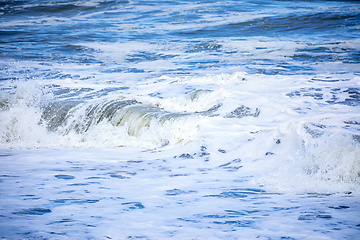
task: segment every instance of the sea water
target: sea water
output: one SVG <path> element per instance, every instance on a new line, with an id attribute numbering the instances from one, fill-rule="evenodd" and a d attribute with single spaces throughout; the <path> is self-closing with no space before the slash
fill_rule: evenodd
<path id="1" fill-rule="evenodd" d="M 360 6 L 358 1 L 291 1 L 259 0 L 219 1 L 213 0 L 183 1 L 100 0 L 0 1 L 0 238 L 8 239 L 360 239 Z"/>

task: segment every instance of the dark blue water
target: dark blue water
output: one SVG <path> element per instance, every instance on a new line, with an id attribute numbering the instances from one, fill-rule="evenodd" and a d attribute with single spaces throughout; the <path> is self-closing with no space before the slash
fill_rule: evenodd
<path id="1" fill-rule="evenodd" d="M 28 60 L 43 64 L 61 63 L 88 64 L 99 64 L 108 69 L 115 66 L 97 58 L 93 49 L 86 47 L 83 43 L 110 43 L 135 41 L 153 44 L 169 44 L 187 52 L 191 61 L 179 58 L 179 54 L 164 50 L 160 53 L 139 52 L 122 60 L 127 64 L 162 59 L 171 60 L 178 64 L 185 63 L 188 67 L 180 67 L 174 71 L 178 72 L 190 71 L 199 64 L 206 68 L 219 68 L 229 66 L 231 63 L 221 61 L 222 57 L 236 58 L 238 51 L 225 48 L 219 41 L 232 40 L 244 41 L 250 37 L 271 38 L 303 44 L 295 54 L 287 56 L 287 62 L 277 61 L 278 65 L 285 66 L 286 70 L 279 73 L 313 72 L 307 63 L 340 61 L 350 64 L 359 64 L 359 52 L 355 42 L 353 46 L 339 46 L 342 42 L 359 39 L 359 30 L 360 20 L 358 3 L 354 1 L 249 1 L 179 1 L 175 2 L 161 1 L 60 1 L 1 1 L 1 57 L 3 62 Z M 262 68 L 252 69 L 253 61 L 244 59 L 241 64 L 257 72 L 274 73 Z M 198 52 L 220 57 L 214 61 L 198 59 Z M 123 67 L 117 71 L 135 72 L 143 72 L 148 70 L 137 68 Z M 55 74 L 53 69 L 45 69 L 51 72 L 44 75 Z M 3 70 L 2 79 L 6 79 L 6 75 Z M 260 56 L 266 61 L 267 56 Z M 269 59 L 270 64 L 276 64 Z"/>

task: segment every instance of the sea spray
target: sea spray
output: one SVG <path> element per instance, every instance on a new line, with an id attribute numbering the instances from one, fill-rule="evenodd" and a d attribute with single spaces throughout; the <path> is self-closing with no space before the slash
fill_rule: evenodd
<path id="1" fill-rule="evenodd" d="M 345 133 L 330 133 L 316 127 L 308 127 L 312 124 L 301 121 L 292 122 L 270 131 L 266 132 L 258 133 L 258 145 L 261 136 L 266 152 L 262 158 L 249 163 L 249 168 L 253 169 L 257 169 L 257 176 L 254 180 L 260 185 L 264 185 L 282 192 L 307 193 L 357 192 L 360 184 L 360 144 L 354 137 L 354 135 Z M 287 129 L 285 132 L 285 125 Z"/>

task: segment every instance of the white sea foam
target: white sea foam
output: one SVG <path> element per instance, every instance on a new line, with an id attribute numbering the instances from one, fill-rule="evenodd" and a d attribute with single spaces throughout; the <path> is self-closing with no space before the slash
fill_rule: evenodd
<path id="1" fill-rule="evenodd" d="M 134 89 L 124 89 L 124 94 L 113 93 L 105 98 L 82 103 L 69 103 L 69 108 L 65 106 L 67 100 L 57 103 L 45 93 L 28 83 L 18 86 L 16 93 L 2 102 L 8 102 L 8 106 L 1 114 L 1 148 L 16 147 L 137 147 L 143 149 L 152 149 L 167 146 L 183 145 L 190 142 L 227 149 L 230 157 L 240 156 L 248 170 L 258 177 L 254 178 L 258 184 L 274 188 L 280 191 L 311 192 L 333 192 L 356 191 L 359 181 L 359 145 L 354 134 L 358 114 L 355 107 L 325 103 L 333 97 L 331 93 L 323 90 L 322 100 L 315 101 L 310 93 L 293 97 L 290 93 L 298 89 L 298 84 L 305 88 L 304 79 L 308 76 L 299 76 L 296 80 L 288 76 L 276 76 L 254 75 L 243 73 L 210 75 L 191 77 L 160 77 L 161 81 L 137 86 L 137 95 L 133 94 Z M 92 85 L 94 92 L 84 92 L 82 98 L 95 93 L 108 85 Z M 337 101 L 342 102 L 349 98 L 345 91 L 337 95 Z M 325 90 L 328 82 L 318 81 L 315 86 Z M 355 75 L 351 80 L 347 80 L 348 86 L 357 84 Z M 78 85 L 71 81 L 64 85 L 75 89 Z M 153 90 L 157 90 L 158 96 L 148 96 Z M 227 159 L 219 159 L 213 161 L 226 163 Z M 309 90 L 315 83 L 308 81 Z M 329 81 L 333 85 L 338 83 Z M 197 89 L 200 85 L 204 89 Z"/>
<path id="2" fill-rule="evenodd" d="M 360 90 L 357 25 L 359 8 L 355 3 L 317 2 L 310 5 L 305 1 L 136 1 L 53 1 L 48 3 L 6 2 L 0 11 L 2 34 L 0 71 L 0 238 L 77 239 L 341 239 L 355 239 L 359 235 L 360 137 L 359 108 Z"/>
<path id="3" fill-rule="evenodd" d="M 263 139 L 266 153 L 262 160 L 257 160 L 250 163 L 251 168 L 256 169 L 258 173 L 263 172 L 255 179 L 259 184 L 274 187 L 279 191 L 301 193 L 305 192 L 312 193 L 357 192 L 360 178 L 360 167 L 359 162 L 360 146 L 358 142 L 354 141 L 353 136 L 348 134 L 331 134 L 313 131 L 309 129 L 309 123 L 305 123 L 301 121 L 292 121 L 292 122 L 282 125 L 270 132 L 260 134 Z M 255 140 L 258 145 L 260 140 Z"/>

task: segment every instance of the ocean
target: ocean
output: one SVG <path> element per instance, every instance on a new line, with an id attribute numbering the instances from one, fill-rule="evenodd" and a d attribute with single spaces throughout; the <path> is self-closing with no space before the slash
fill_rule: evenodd
<path id="1" fill-rule="evenodd" d="M 258 239 L 269 240 L 292 239 L 355 240 L 360 238 L 360 5 L 358 1 L 254 0 L 178 0 L 174 1 L 110 0 L 0 0 L 0 239 Z"/>

